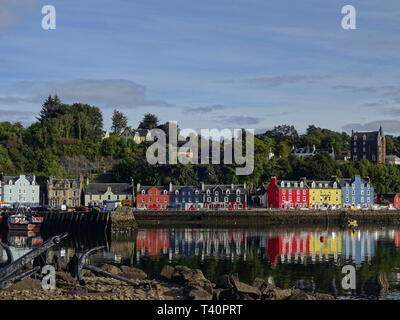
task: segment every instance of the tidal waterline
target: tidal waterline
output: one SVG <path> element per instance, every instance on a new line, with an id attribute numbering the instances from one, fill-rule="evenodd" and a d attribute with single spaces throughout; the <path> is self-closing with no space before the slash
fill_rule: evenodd
<path id="1" fill-rule="evenodd" d="M 400 299 L 400 229 L 388 226 L 363 228 L 355 230 L 332 227 L 287 227 L 249 228 L 204 228 L 182 227 L 176 228 L 172 226 L 168 228 L 140 228 L 132 233 L 123 233 L 111 236 L 94 234 L 89 234 L 84 237 L 74 235 L 47 254 L 50 261 L 55 254 L 68 261 L 74 254 L 102 244 L 106 248 L 90 258 L 90 263 L 97 265 L 104 263 L 135 266 L 143 270 L 151 277 L 157 275 L 165 264 L 186 266 L 201 269 L 207 278 L 215 282 L 220 275 L 228 273 L 237 273 L 241 281 L 251 284 L 256 277 L 265 279 L 282 288 L 298 287 L 305 290 L 329 293 L 340 299 L 358 298 L 365 299 Z M 1 240 L 9 244 L 17 257 L 47 238 L 47 234 L 5 234 Z M 344 290 L 341 285 L 343 277 L 342 266 L 352 264 L 356 269 L 356 290 Z M 6 260 L 4 251 L 0 251 L 0 259 Z"/>

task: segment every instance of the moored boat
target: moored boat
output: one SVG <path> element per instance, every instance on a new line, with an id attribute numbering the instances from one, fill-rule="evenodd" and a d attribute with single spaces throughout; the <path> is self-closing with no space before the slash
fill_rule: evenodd
<path id="1" fill-rule="evenodd" d="M 12 215 L 8 217 L 8 222 L 7 220 L 8 227 L 10 231 L 36 231 L 34 232 L 40 231 L 41 225 L 43 222 L 43 217 L 28 216 L 21 214 L 15 214 L 17 215 Z"/>

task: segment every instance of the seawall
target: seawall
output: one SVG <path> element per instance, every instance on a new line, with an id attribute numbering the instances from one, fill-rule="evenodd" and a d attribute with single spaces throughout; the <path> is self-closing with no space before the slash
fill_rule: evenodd
<path id="1" fill-rule="evenodd" d="M 347 220 L 357 219 L 358 225 L 387 225 L 389 224 L 400 225 L 400 211 L 391 210 L 383 211 L 354 211 L 348 210 L 320 211 L 270 210 L 266 209 L 264 210 L 222 211 L 208 211 L 204 212 L 194 211 L 134 211 L 134 215 L 138 226 L 183 225 L 222 226 L 251 226 L 282 225 L 347 225 Z"/>

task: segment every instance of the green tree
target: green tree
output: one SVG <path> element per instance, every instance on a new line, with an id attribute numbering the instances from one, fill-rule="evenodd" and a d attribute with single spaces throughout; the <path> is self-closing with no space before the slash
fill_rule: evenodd
<path id="1" fill-rule="evenodd" d="M 112 118 L 112 129 L 113 133 L 119 135 L 123 129 L 127 126 L 128 119 L 123 113 L 118 111 L 119 110 L 114 110 Z"/>
<path id="2" fill-rule="evenodd" d="M 138 128 L 143 129 L 152 129 L 157 127 L 159 121 L 156 115 L 150 113 L 146 113 L 143 118 L 138 127 Z"/>

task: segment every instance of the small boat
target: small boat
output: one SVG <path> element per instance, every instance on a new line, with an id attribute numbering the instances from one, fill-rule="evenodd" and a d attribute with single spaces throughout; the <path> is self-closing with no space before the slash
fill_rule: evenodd
<path id="1" fill-rule="evenodd" d="M 348 227 L 352 227 L 354 228 L 358 227 L 358 225 L 357 220 L 348 220 Z"/>
<path id="2" fill-rule="evenodd" d="M 10 231 L 33 231 L 37 232 L 40 231 L 41 225 L 43 222 L 43 217 L 27 216 L 23 214 L 17 214 L 15 215 L 9 216 L 8 221 L 8 227 Z"/>

